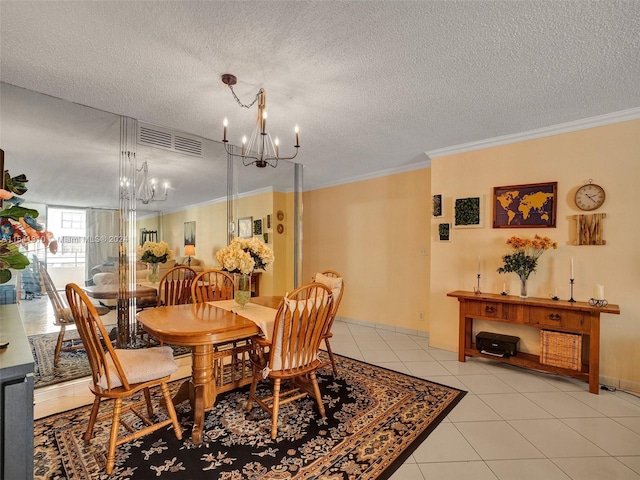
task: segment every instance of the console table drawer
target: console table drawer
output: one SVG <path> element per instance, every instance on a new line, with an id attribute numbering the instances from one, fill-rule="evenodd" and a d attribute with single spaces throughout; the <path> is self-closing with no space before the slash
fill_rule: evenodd
<path id="1" fill-rule="evenodd" d="M 511 305 L 499 302 L 483 301 L 478 301 L 476 302 L 467 302 L 466 313 L 477 318 L 485 318 L 501 320 L 509 320 L 516 322 L 517 320 L 516 309 Z"/>
<path id="2" fill-rule="evenodd" d="M 589 333 L 590 327 L 590 316 L 580 311 L 571 311 L 563 309 L 556 309 L 541 307 L 532 307 L 528 309 L 529 313 L 528 318 L 528 324 L 535 326 L 558 328 L 574 331 Z"/>

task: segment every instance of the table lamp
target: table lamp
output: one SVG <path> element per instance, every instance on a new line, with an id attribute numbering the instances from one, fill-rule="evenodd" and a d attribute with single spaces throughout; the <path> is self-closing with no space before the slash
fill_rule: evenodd
<path id="1" fill-rule="evenodd" d="M 194 256 L 195 254 L 195 246 L 193 245 L 185 245 L 184 251 L 184 255 L 187 256 L 188 256 L 188 266 L 190 267 L 191 260 L 191 256 Z"/>

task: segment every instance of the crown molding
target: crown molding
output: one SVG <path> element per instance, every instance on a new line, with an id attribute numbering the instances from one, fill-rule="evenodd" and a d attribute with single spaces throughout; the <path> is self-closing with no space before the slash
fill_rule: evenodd
<path id="1" fill-rule="evenodd" d="M 427 157 L 427 160 L 422 161 L 402 166 L 369 173 L 353 177 L 342 179 L 338 181 L 315 186 L 309 189 L 303 188 L 304 193 L 305 192 L 338 186 L 363 181 L 408 172 L 432 167 L 431 166 L 431 158 Z"/>
<path id="2" fill-rule="evenodd" d="M 621 111 L 555 125 L 509 135 L 501 136 L 474 142 L 424 152 L 431 158 L 435 158 L 503 145 L 534 139 L 546 137 L 610 124 L 639 119 L 640 117 L 640 107 Z"/>
<path id="3" fill-rule="evenodd" d="M 347 178 L 334 182 L 318 185 L 308 189 L 304 188 L 304 192 L 333 187 L 342 185 L 431 167 L 431 160 L 435 158 L 482 149 L 561 134 L 621 122 L 640 119 L 640 107 L 574 121 L 515 134 L 506 135 L 434 150 L 426 151 L 427 160 L 399 167 L 373 172 L 358 176 Z"/>

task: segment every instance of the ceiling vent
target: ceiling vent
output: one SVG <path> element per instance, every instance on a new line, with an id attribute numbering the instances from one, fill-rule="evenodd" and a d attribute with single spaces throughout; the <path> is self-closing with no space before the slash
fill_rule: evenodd
<path id="1" fill-rule="evenodd" d="M 202 142 L 198 138 L 189 136 L 185 134 L 173 132 L 170 130 L 155 126 L 138 123 L 138 142 L 139 144 L 171 151 L 195 156 L 202 157 Z"/>

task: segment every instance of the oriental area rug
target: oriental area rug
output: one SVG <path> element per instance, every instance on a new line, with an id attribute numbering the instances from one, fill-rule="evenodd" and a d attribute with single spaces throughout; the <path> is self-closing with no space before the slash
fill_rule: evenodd
<path id="1" fill-rule="evenodd" d="M 248 387 L 221 395 L 206 416 L 204 442 L 195 446 L 190 440 L 191 418 L 187 401 L 176 407 L 184 432 L 182 440 L 177 440 L 171 427 L 150 434 L 117 448 L 115 469 L 110 477 L 104 473 L 109 431 L 109 421 L 96 425 L 94 439 L 86 446 L 81 438 L 87 427 L 90 406 L 35 421 L 34 478 L 43 480 L 130 479 L 186 479 L 205 478 L 234 480 L 247 479 L 386 479 L 394 472 L 465 395 L 463 391 L 337 355 L 339 374 L 335 379 L 328 368 L 320 370 L 318 377 L 327 419 L 320 419 L 314 400 L 306 398 L 282 406 L 279 418 L 278 436 L 274 441 L 270 436 L 270 417 L 255 404 L 251 412 L 245 412 Z M 258 387 L 265 393 L 270 385 L 262 381 Z M 181 385 L 179 381 L 171 384 L 173 392 Z M 108 406 L 102 405 L 101 415 Z"/>
<path id="2" fill-rule="evenodd" d="M 39 388 L 80 378 L 91 376 L 90 366 L 84 349 L 62 351 L 57 366 L 54 366 L 54 354 L 58 333 L 49 333 L 45 334 L 33 335 L 28 337 L 35 363 L 34 374 L 34 388 Z M 64 346 L 69 346 L 73 342 L 79 342 L 79 336 L 76 330 L 71 329 L 66 332 Z M 175 356 L 190 354 L 189 347 L 172 346 Z M 153 345 L 158 344 L 152 341 Z"/>

